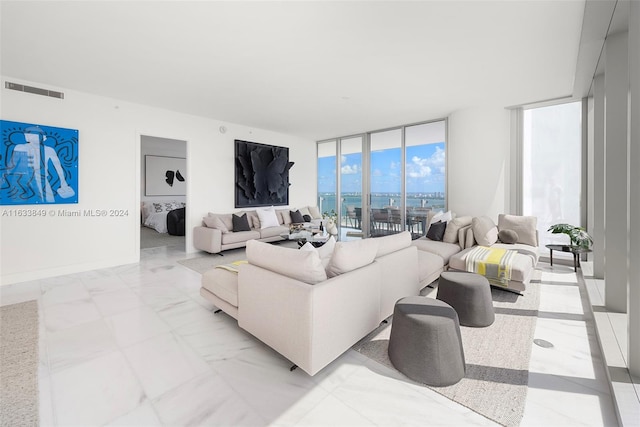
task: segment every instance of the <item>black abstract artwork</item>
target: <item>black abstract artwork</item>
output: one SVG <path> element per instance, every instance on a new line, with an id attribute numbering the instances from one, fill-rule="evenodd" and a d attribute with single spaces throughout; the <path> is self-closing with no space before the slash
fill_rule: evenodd
<path id="1" fill-rule="evenodd" d="M 289 190 L 289 171 L 294 163 L 289 161 L 288 148 L 262 144 L 239 140 L 235 140 L 235 207 L 251 207 L 277 205 L 287 205 Z"/>

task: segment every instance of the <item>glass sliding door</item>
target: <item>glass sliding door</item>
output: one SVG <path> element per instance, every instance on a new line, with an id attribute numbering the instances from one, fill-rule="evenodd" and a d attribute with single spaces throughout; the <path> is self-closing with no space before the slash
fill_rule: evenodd
<path id="1" fill-rule="evenodd" d="M 403 211 L 404 207 L 403 196 L 403 178 L 402 143 L 402 128 L 370 133 L 370 148 L 369 152 L 370 160 L 370 204 L 368 213 L 370 221 L 370 236 L 373 237 L 397 233 L 403 230 Z"/>
<path id="2" fill-rule="evenodd" d="M 337 211 L 337 199 L 336 195 L 337 187 L 336 161 L 337 151 L 337 144 L 336 140 L 331 140 L 317 143 L 317 194 L 318 198 L 317 203 L 321 214 L 332 210 Z"/>
<path id="3" fill-rule="evenodd" d="M 406 206 L 406 229 L 410 231 L 415 235 L 426 235 L 428 212 L 432 210 L 437 211 L 444 210 L 446 205 L 445 197 L 446 191 L 446 153 L 445 149 L 446 133 L 446 124 L 445 120 L 409 126 L 405 127 L 405 172 Z"/>
<path id="4" fill-rule="evenodd" d="M 347 240 L 355 238 L 362 238 L 363 178 L 363 160 L 362 151 L 364 136 L 357 136 L 340 139 L 340 202 L 336 211 L 339 215 L 338 221 L 341 240 Z"/>
<path id="5" fill-rule="evenodd" d="M 561 223 L 581 226 L 582 176 L 582 112 L 581 101 L 563 104 L 523 110 L 522 191 L 522 215 L 532 215 L 537 217 L 539 237 L 539 246 L 544 249 L 545 244 L 555 243 L 568 243 L 566 236 L 547 232 L 550 225 Z"/>

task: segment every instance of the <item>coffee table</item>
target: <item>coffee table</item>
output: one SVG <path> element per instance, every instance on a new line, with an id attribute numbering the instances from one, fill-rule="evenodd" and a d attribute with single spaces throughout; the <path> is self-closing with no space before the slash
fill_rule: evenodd
<path id="1" fill-rule="evenodd" d="M 316 230 L 302 229 L 297 231 L 291 232 L 287 232 L 280 234 L 281 237 L 288 240 L 293 240 L 297 241 L 299 246 L 303 246 L 307 242 L 309 242 L 315 247 L 323 246 L 322 245 L 327 242 L 331 235 L 325 232 L 313 232 Z"/>

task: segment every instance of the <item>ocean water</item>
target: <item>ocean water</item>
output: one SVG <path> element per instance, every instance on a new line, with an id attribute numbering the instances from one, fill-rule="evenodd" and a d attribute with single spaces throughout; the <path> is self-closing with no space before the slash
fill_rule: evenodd
<path id="1" fill-rule="evenodd" d="M 433 197 L 429 197 L 425 195 L 417 194 L 407 194 L 406 204 L 407 208 L 418 207 L 428 207 L 434 210 L 440 210 L 445 208 L 445 202 L 444 198 Z M 401 201 L 401 194 L 383 194 L 375 193 L 371 195 L 371 208 L 381 208 L 389 206 L 399 206 Z M 321 212 L 329 211 L 336 208 L 336 193 L 320 193 L 318 202 Z M 362 196 L 359 194 L 346 194 L 342 196 L 342 215 L 346 215 L 346 207 L 350 205 L 358 207 L 362 206 Z"/>

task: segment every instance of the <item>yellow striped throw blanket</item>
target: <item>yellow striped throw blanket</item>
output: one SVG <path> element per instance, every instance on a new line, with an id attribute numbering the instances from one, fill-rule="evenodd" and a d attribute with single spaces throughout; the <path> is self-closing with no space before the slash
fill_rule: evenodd
<path id="1" fill-rule="evenodd" d="M 246 260 L 242 260 L 240 261 L 236 261 L 229 264 L 219 265 L 215 266 L 215 268 L 218 268 L 227 270 L 236 273 L 238 273 L 238 266 L 239 266 L 243 264 L 247 264 L 249 262 Z"/>
<path id="2" fill-rule="evenodd" d="M 481 246 L 477 246 L 468 253 L 466 259 L 466 270 L 470 272 L 474 272 L 479 274 L 485 276 L 492 285 L 507 287 L 511 278 L 512 264 L 517 251 L 498 248 L 492 248 Z"/>

